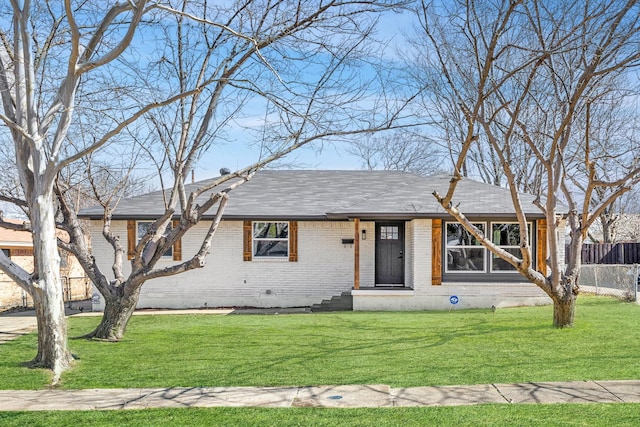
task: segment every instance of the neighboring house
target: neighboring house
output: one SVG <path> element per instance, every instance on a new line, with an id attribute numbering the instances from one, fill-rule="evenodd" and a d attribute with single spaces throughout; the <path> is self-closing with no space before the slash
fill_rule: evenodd
<path id="1" fill-rule="evenodd" d="M 33 271 L 34 266 L 32 237 L 30 231 L 17 231 L 0 227 L 0 248 L 13 262 L 29 272 Z M 66 251 L 60 250 L 61 262 L 61 274 L 63 283 L 64 301 L 84 300 L 90 297 L 90 284 L 76 259 Z M 0 310 L 16 307 L 32 306 L 32 298 L 10 278 L 0 271 Z M 21 224 L 25 221 L 5 218 L 4 221 Z"/>
<path id="2" fill-rule="evenodd" d="M 138 306 L 176 308 L 199 307 L 286 307 L 309 306 L 345 292 L 352 293 L 354 310 L 418 310 L 458 308 L 546 304 L 552 302 L 541 289 L 528 282 L 508 264 L 494 256 L 478 243 L 440 207 L 432 194 L 435 189 L 444 193 L 448 187 L 450 176 L 423 177 L 398 171 L 340 171 L 264 170 L 230 193 L 229 202 L 215 237 L 205 267 L 174 276 L 149 281 L 142 289 Z M 508 190 L 465 179 L 458 184 L 454 201 L 467 216 L 506 250 L 518 254 L 519 230 Z M 149 223 L 163 213 L 162 192 L 155 192 L 121 201 L 113 214 L 111 230 L 127 244 L 130 257 L 138 237 L 143 235 Z M 536 265 L 546 269 L 546 227 L 543 215 L 532 203 L 533 197 L 522 195 Z M 103 272 L 109 273 L 113 251 L 100 235 L 102 212 L 99 207 L 82 210 L 80 215 L 91 220 L 93 251 Z M 206 221 L 191 229 L 160 264 L 170 265 L 195 254 L 210 223 Z M 188 185 L 187 191 L 208 181 Z"/>

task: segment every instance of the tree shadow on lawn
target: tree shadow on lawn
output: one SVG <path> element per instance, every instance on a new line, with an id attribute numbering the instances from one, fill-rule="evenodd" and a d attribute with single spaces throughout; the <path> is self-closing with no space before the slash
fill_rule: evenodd
<path id="1" fill-rule="evenodd" d="M 469 349 L 466 342 L 485 342 L 486 352 L 491 353 L 494 341 L 491 335 L 509 335 L 515 337 L 525 337 L 534 332 L 554 329 L 550 326 L 533 325 L 529 326 L 489 325 L 489 321 L 485 320 L 472 325 L 449 327 L 444 331 L 431 331 L 425 337 L 425 327 L 409 327 L 403 326 L 395 330 L 391 329 L 382 334 L 379 325 L 369 325 L 352 320 L 344 320 L 338 328 L 349 327 L 357 338 L 345 339 L 344 334 L 332 332 L 304 334 L 297 343 L 274 343 L 259 361 L 228 367 L 231 374 L 236 377 L 249 379 L 255 376 L 257 371 L 280 372 L 285 376 L 287 371 L 295 372 L 297 368 L 311 379 L 308 385 L 321 385 L 327 383 L 321 378 L 339 380 L 341 375 L 330 372 L 334 370 L 348 370 L 352 373 L 358 371 L 363 382 L 380 379 L 380 370 L 386 370 L 392 382 L 394 370 L 406 373 L 418 365 L 416 372 L 423 372 L 432 354 L 436 358 L 442 358 L 444 353 L 431 351 L 453 344 L 451 351 L 456 353 L 455 358 L 465 359 L 464 352 Z M 462 372 L 476 370 L 474 365 L 455 367 Z M 272 349 L 280 345 L 288 349 L 279 351 Z M 453 360 L 438 361 L 445 365 Z M 470 360 L 478 356 L 470 354 Z M 351 383 L 350 379 L 341 384 Z M 370 362 L 377 361 L 375 365 Z"/>

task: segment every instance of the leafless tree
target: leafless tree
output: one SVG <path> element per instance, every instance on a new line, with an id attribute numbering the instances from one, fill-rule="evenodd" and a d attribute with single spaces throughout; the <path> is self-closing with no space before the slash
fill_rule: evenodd
<path id="1" fill-rule="evenodd" d="M 640 191 L 637 187 L 622 196 L 604 210 L 600 214 L 598 219 L 589 230 L 588 237 L 593 243 L 613 243 L 631 241 L 640 241 Z"/>
<path id="2" fill-rule="evenodd" d="M 618 97 L 615 92 L 613 96 L 601 97 L 602 101 L 595 105 L 589 103 L 586 108 L 582 124 L 588 133 L 585 137 L 591 147 L 591 159 L 601 165 L 598 169 L 596 178 L 606 181 L 614 180 L 619 172 L 621 166 L 636 158 L 640 158 L 640 139 L 637 135 L 639 130 L 637 121 L 628 119 L 639 114 L 624 98 Z M 617 240 L 619 226 L 622 226 L 627 214 L 637 209 L 639 187 L 624 194 L 600 211 L 598 218 L 588 232 L 588 236 L 593 242 L 612 243 Z M 579 173 L 569 176 L 572 186 L 578 188 L 580 193 L 585 194 L 586 190 L 584 177 L 589 175 L 588 163 L 580 163 L 575 168 Z M 602 187 L 596 187 L 593 192 L 591 205 L 595 210 L 609 195 L 607 189 Z"/>
<path id="3" fill-rule="evenodd" d="M 367 169 L 397 170 L 410 172 L 425 176 L 437 173 L 448 172 L 448 168 L 436 159 L 447 159 L 441 147 L 430 138 L 420 132 L 404 129 L 395 132 L 372 136 L 354 141 L 348 146 L 347 151 L 361 159 L 363 167 Z"/>
<path id="4" fill-rule="evenodd" d="M 190 87 L 204 87 L 170 106 L 150 112 L 145 116 L 150 138 L 160 144 L 144 143 L 161 173 L 165 167 L 170 171 L 166 184 L 164 214 L 157 218 L 131 254 L 131 270 L 123 269 L 128 253 L 111 227 L 112 212 L 116 207 L 112 201 L 98 197 L 104 209 L 102 235 L 113 249 L 112 275 L 102 270 L 83 238 L 75 209 L 64 197 L 59 197 L 64 227 L 71 237 L 70 242 L 59 244 L 75 255 L 104 298 L 105 308 L 101 322 L 88 337 L 110 340 L 121 339 L 139 298 L 140 289 L 148 280 L 173 275 L 204 266 L 231 190 L 250 179 L 258 169 L 307 144 L 394 128 L 402 122 L 401 112 L 408 100 L 397 100 L 385 103 L 383 112 L 371 108 L 371 92 L 358 64 L 372 53 L 368 43 L 378 13 L 400 4 L 396 2 L 333 2 L 323 3 L 278 1 L 274 2 L 245 1 L 234 5 L 216 6 L 193 2 L 180 2 L 179 7 L 161 6 L 174 17 L 164 20 L 157 33 L 161 34 L 161 60 L 149 64 L 146 74 L 154 78 L 158 77 L 175 91 L 183 92 Z M 246 135 L 256 132 L 254 137 L 262 146 L 262 156 L 246 166 L 190 192 L 185 188 L 191 172 L 204 152 L 215 147 L 217 142 L 228 137 L 231 127 L 256 110 L 263 113 L 263 124 L 249 128 Z M 194 226 L 206 218 L 209 223 L 208 232 L 203 236 L 199 250 L 190 258 L 165 267 L 156 266 L 161 257 Z"/>
<path id="5" fill-rule="evenodd" d="M 452 181 L 445 195 L 434 193 L 441 205 L 494 254 L 513 265 L 519 272 L 546 292 L 554 302 L 554 326 L 563 327 L 573 325 L 582 242 L 589 227 L 603 210 L 639 181 L 638 154 L 616 156 L 618 163 L 615 173 L 605 179 L 601 157 L 606 147 L 589 140 L 588 106 L 600 105 L 613 97 L 619 97 L 632 104 L 637 102 L 637 79 L 629 72 L 639 65 L 640 55 L 638 50 L 640 5 L 634 0 L 621 2 L 609 0 L 578 2 L 532 1 L 457 1 L 441 4 L 423 2 L 418 12 L 429 55 L 435 59 L 430 72 L 438 77 L 428 88 L 436 91 L 436 97 L 458 107 L 456 113 L 464 115 L 464 128 Z M 521 233 L 520 258 L 497 247 L 467 219 L 455 204 L 455 190 L 470 151 L 480 141 L 486 141 L 498 160 L 509 188 L 520 227 L 525 231 L 527 222 L 519 196 L 518 175 L 522 172 L 513 161 L 518 153 L 533 153 L 538 204 L 546 218 L 548 258 L 546 271 L 537 271 L 534 265 L 528 233 Z M 571 237 L 567 265 L 563 265 L 562 252 L 557 236 L 563 234 L 565 213 Z M 600 202 L 593 205 L 595 191 L 602 191 Z M 571 185 L 571 178 L 582 183 L 582 191 Z"/>
<path id="6" fill-rule="evenodd" d="M 0 268 L 33 297 L 38 321 L 38 352 L 31 365 L 53 370 L 53 384 L 73 360 L 68 348 L 56 234 L 56 191 L 63 192 L 56 182 L 65 168 L 105 146 L 115 137 L 136 127 L 140 117 L 192 95 L 200 100 L 180 110 L 188 114 L 204 106 L 202 121 L 191 129 L 192 117 L 179 117 L 187 133 L 194 132 L 196 144 L 188 145 L 186 140 L 175 140 L 172 171 L 176 179 L 166 213 L 139 245 L 133 264 L 138 274 L 128 283 L 129 288 L 160 273 L 155 269 L 150 276 L 140 273 L 143 265 L 153 266 L 162 246 L 182 235 L 207 208 L 219 203 L 221 213 L 227 193 L 216 193 L 199 206 L 184 193 L 184 179 L 215 126 L 227 106 L 222 89 L 242 90 L 267 100 L 284 112 L 278 118 L 289 129 L 276 156 L 323 137 L 356 131 L 353 126 L 362 116 L 340 117 L 337 109 L 331 126 L 322 126 L 318 110 L 331 111 L 325 100 L 350 95 L 335 85 L 338 75 L 364 42 L 377 12 L 400 4 L 388 1 L 331 1 L 318 4 L 290 1 L 247 1 L 213 5 L 206 2 L 160 2 L 144 0 L 98 2 L 91 0 L 76 4 L 68 0 L 59 3 L 10 0 L 0 6 L 4 18 L 0 31 L 0 93 L 2 100 L 0 119 L 11 141 L 25 209 L 29 216 L 34 242 L 35 272 L 24 271 L 0 253 Z M 164 73 L 154 73 L 154 64 L 165 64 L 174 58 L 162 56 L 161 46 L 152 43 L 158 36 L 158 25 L 175 16 L 190 22 L 189 28 L 208 28 L 200 36 L 207 65 L 199 75 L 188 63 L 177 67 L 187 74 L 177 80 L 164 80 Z M 323 58 L 298 71 L 299 80 L 286 80 L 288 59 Z M 59 199 L 71 239 L 68 249 L 77 249 L 80 228 L 69 222 L 70 205 Z M 329 64 L 314 85 L 318 92 L 296 94 L 297 87 L 308 87 L 307 74 L 315 75 L 315 67 Z M 178 204 L 183 209 L 179 224 L 167 238 L 161 237 Z M 113 245 L 117 260 L 122 254 L 117 237 L 109 234 L 108 219 L 104 234 Z M 79 138 L 80 129 L 95 128 L 91 138 Z M 269 75 L 272 87 L 262 87 L 255 83 Z M 369 123 L 382 122 L 373 113 L 368 115 Z M 248 180 L 252 168 L 237 175 Z M 301 103 L 291 103 L 294 95 L 302 95 Z M 107 291 L 125 289 L 118 283 Z M 276 96 L 284 86 L 288 96 Z M 364 93 L 351 92 L 351 101 Z M 286 38 L 290 44 L 277 44 Z M 171 270 L 186 269 L 186 264 Z M 202 262 L 199 256 L 192 263 Z"/>
<path id="7" fill-rule="evenodd" d="M 69 0 L 59 4 L 12 1 L 2 6 L 5 18 L 3 27 L 0 31 L 0 91 L 2 98 L 2 113 L 0 119 L 6 127 L 13 143 L 19 178 L 33 228 L 35 271 L 31 274 L 16 266 L 5 256 L 0 256 L 0 268 L 33 297 L 38 321 L 38 353 L 31 364 L 54 370 L 54 383 L 71 362 L 72 358 L 67 346 L 67 337 L 56 235 L 53 185 L 57 175 L 62 168 L 102 145 L 110 138 L 111 134 L 77 149 L 68 145 L 67 134 L 73 120 L 76 95 L 79 87 L 92 71 L 108 65 L 121 55 L 129 45 L 147 7 L 147 2 L 143 0 L 108 5 L 101 16 L 88 17 L 81 6 L 78 10 Z M 113 134 L 126 125 L 126 121 L 112 130 Z"/>

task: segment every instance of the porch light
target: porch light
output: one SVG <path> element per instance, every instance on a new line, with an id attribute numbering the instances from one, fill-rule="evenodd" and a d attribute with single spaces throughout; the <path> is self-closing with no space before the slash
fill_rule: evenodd
<path id="1" fill-rule="evenodd" d="M 361 238 L 362 240 L 366 240 L 366 231 L 367 230 L 363 229 L 361 231 Z"/>

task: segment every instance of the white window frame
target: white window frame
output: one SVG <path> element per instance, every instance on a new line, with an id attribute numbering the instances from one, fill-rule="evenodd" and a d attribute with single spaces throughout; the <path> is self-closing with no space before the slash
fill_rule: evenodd
<path id="1" fill-rule="evenodd" d="M 383 240 L 398 240 L 399 238 L 399 226 L 397 225 L 380 225 L 380 239 Z"/>
<path id="2" fill-rule="evenodd" d="M 462 226 L 458 221 L 446 221 L 444 224 L 444 254 L 447 258 L 449 253 L 448 251 L 450 248 L 465 249 L 472 249 L 476 250 L 481 249 L 483 253 L 483 261 L 482 270 L 449 270 L 449 264 L 448 259 L 446 259 L 445 266 L 445 273 L 464 274 L 480 274 L 487 273 L 487 249 L 482 245 L 448 245 L 448 230 L 447 226 L 450 224 L 455 224 L 461 227 Z M 486 233 L 488 222 L 482 222 L 472 221 L 473 226 L 483 225 Z"/>
<path id="3" fill-rule="evenodd" d="M 153 224 L 156 220 L 136 220 L 136 245 L 138 244 L 141 238 L 139 226 L 141 224 Z M 173 245 L 161 257 L 162 260 L 173 260 Z M 172 229 L 172 224 L 170 221 L 165 230 L 164 236 L 166 237 L 171 231 Z"/>
<path id="4" fill-rule="evenodd" d="M 493 253 L 490 253 L 488 263 L 489 261 L 489 268 L 491 273 L 500 274 L 518 273 L 515 267 L 508 270 L 497 270 L 493 268 L 493 260 L 495 256 Z M 519 225 L 519 222 L 515 221 L 494 221 L 489 223 L 491 231 L 491 240 L 495 245 L 494 236 L 494 232 L 493 228 L 494 224 L 512 224 Z M 533 257 L 534 255 L 534 243 L 532 240 L 532 231 L 533 223 L 528 221 L 527 226 L 527 230 L 529 234 L 529 242 L 532 252 Z M 502 249 L 518 249 L 518 257 L 520 257 L 520 251 L 519 240 L 517 245 L 496 245 Z"/>
<path id="5" fill-rule="evenodd" d="M 495 255 L 488 249 L 482 245 L 449 245 L 447 235 L 447 224 L 453 224 L 462 225 L 455 221 L 445 221 L 443 229 L 444 250 L 443 255 L 448 258 L 448 250 L 452 248 L 469 249 L 482 249 L 484 254 L 483 270 L 450 270 L 448 259 L 445 258 L 444 267 L 444 273 L 449 274 L 517 274 L 516 268 L 506 270 L 498 270 L 493 268 L 493 260 Z M 496 224 L 520 224 L 516 221 L 472 221 L 473 224 L 477 226 L 481 224 L 485 227 L 485 236 L 495 243 L 493 237 L 493 226 Z M 537 243 L 533 241 L 533 222 L 527 222 L 527 227 L 529 235 L 529 242 L 533 256 L 535 260 L 536 247 Z M 503 249 L 520 249 L 519 242 L 515 245 L 497 245 Z"/>
<path id="6" fill-rule="evenodd" d="M 251 231 L 252 253 L 252 259 L 263 260 L 289 260 L 290 250 L 290 229 L 291 225 L 289 221 L 252 221 Z M 287 224 L 287 238 L 277 237 L 256 237 L 255 234 L 257 224 Z M 256 253 L 257 246 L 256 242 L 268 242 L 266 241 L 279 242 L 286 242 L 286 253 L 281 256 L 272 256 L 260 255 Z"/>

